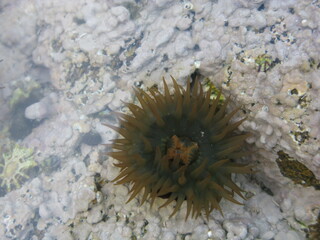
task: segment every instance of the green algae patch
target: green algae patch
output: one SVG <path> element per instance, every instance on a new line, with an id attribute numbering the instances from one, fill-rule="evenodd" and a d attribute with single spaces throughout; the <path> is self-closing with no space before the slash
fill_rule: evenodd
<path id="1" fill-rule="evenodd" d="M 10 148 L 4 153 L 0 157 L 0 197 L 11 191 L 19 188 L 27 181 L 32 178 L 36 176 L 38 172 L 38 165 L 34 158 L 34 149 L 28 148 L 16 144 Z"/>

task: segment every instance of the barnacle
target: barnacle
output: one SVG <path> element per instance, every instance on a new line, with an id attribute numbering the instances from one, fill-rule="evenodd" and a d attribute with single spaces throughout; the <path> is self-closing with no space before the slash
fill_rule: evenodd
<path id="1" fill-rule="evenodd" d="M 166 202 L 160 207 L 164 207 L 175 201 L 176 205 L 170 217 L 178 211 L 185 199 L 187 203 L 186 220 L 191 213 L 191 217 L 198 217 L 204 208 L 207 218 L 212 210 L 217 209 L 221 211 L 219 204 L 222 197 L 236 204 L 242 204 L 234 199 L 234 192 L 244 199 L 241 188 L 236 185 L 231 178 L 231 173 L 238 173 L 243 174 L 252 172 L 250 165 L 235 163 L 234 160 L 249 153 L 241 151 L 241 147 L 249 134 L 243 133 L 238 134 L 233 131 L 246 119 L 235 122 L 229 122 L 239 109 L 238 108 L 227 114 L 226 109 L 230 99 L 226 99 L 223 104 L 219 105 L 221 90 L 214 100 L 210 100 L 211 90 L 204 92 L 201 84 L 196 80 L 192 89 L 188 80 L 186 89 L 178 85 L 176 80 L 172 77 L 175 93 L 171 94 L 165 80 L 163 80 L 164 88 L 164 94 L 155 88 L 149 89 L 149 94 L 141 89 L 135 89 L 136 96 L 140 103 L 140 106 L 130 103 L 125 103 L 132 114 L 115 113 L 120 120 L 120 127 L 104 124 L 116 131 L 123 137 L 113 140 L 113 151 L 108 154 L 119 162 L 114 165 L 120 168 L 120 174 L 113 180 L 118 184 L 131 183 L 130 196 L 128 202 L 137 196 L 138 192 L 144 191 L 140 204 L 151 198 L 151 206 L 157 197 L 165 198 Z"/>
<path id="2" fill-rule="evenodd" d="M 0 160 L 0 196 L 15 189 L 20 188 L 23 183 L 30 178 L 31 173 L 33 170 L 37 170 L 37 162 L 35 162 L 33 158 L 34 150 L 30 148 L 26 148 L 17 144 L 11 149 L 6 153 L 2 153 L 2 157 Z"/>

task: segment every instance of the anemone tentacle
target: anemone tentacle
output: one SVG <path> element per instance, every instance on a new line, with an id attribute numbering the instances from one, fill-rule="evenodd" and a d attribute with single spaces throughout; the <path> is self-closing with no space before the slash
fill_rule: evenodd
<path id="1" fill-rule="evenodd" d="M 186 220 L 189 216 L 198 217 L 203 209 L 207 217 L 215 209 L 222 211 L 219 202 L 223 198 L 237 204 L 242 204 L 234 198 L 234 192 L 244 199 L 243 190 L 233 182 L 230 176 L 234 173 L 244 174 L 252 172 L 251 166 L 233 162 L 235 157 L 241 157 L 249 153 L 241 151 L 244 140 L 250 135 L 246 133 L 238 133 L 234 131 L 245 119 L 235 122 L 231 122 L 232 117 L 238 112 L 239 107 L 227 114 L 226 108 L 229 102 L 229 97 L 221 106 L 219 102 L 221 90 L 215 99 L 211 100 L 211 88 L 205 93 L 201 84 L 197 80 L 192 89 L 188 79 L 186 89 L 176 83 L 178 82 L 172 77 L 174 91 L 171 95 L 165 79 L 163 79 L 164 93 L 150 88 L 149 93 L 139 89 L 135 89 L 135 93 L 139 102 L 139 106 L 132 103 L 125 103 L 131 112 L 130 114 L 116 113 L 120 123 L 118 127 L 107 125 L 119 133 L 122 137 L 113 140 L 113 151 L 108 154 L 119 162 L 114 165 L 120 168 L 120 173 L 113 181 L 118 184 L 129 183 L 131 187 L 129 201 L 136 197 L 141 190 L 143 192 L 142 203 L 151 198 L 151 206 L 157 197 L 167 198 L 167 201 L 160 207 L 164 207 L 175 201 L 176 205 L 170 217 L 177 213 L 183 202 L 187 202 Z"/>

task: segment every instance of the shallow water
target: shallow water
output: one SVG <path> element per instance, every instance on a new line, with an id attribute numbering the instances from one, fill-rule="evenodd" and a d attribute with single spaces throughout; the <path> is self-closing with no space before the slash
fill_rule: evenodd
<path id="1" fill-rule="evenodd" d="M 0 18 L 1 24 L 0 47 L 0 231 L 1 239 L 238 239 L 307 239 L 316 239 L 316 223 L 319 219 L 320 199 L 319 192 L 314 185 L 301 185 L 299 181 L 307 182 L 296 171 L 298 182 L 281 173 L 276 163 L 280 150 L 312 171 L 314 184 L 319 184 L 320 170 L 319 141 L 320 137 L 319 120 L 320 58 L 319 26 L 320 1 L 248 1 L 244 0 L 212 1 L 90 1 L 84 0 L 63 2 L 58 0 L 38 1 L 5 1 L 0 2 Z M 244 188 L 248 196 L 253 196 L 241 207 L 222 200 L 223 216 L 217 211 L 212 211 L 208 223 L 205 216 L 184 222 L 186 204 L 175 217 L 167 219 L 175 205 L 159 210 L 161 200 L 150 210 L 148 203 L 140 207 L 138 198 L 127 204 L 128 186 L 114 186 L 110 181 L 119 173 L 112 160 L 103 153 L 109 150 L 105 145 L 115 138 L 115 132 L 102 123 L 117 124 L 113 111 L 126 111 L 123 102 L 135 101 L 133 87 L 145 89 L 156 87 L 162 90 L 161 78 L 173 75 L 183 87 L 188 77 L 196 71 L 200 74 L 200 81 L 223 89 L 226 94 L 231 96 L 231 106 L 240 106 L 249 119 L 239 130 L 253 133 L 247 144 L 257 152 L 245 160 L 258 164 L 260 172 L 253 177 L 235 177 L 235 181 Z"/>

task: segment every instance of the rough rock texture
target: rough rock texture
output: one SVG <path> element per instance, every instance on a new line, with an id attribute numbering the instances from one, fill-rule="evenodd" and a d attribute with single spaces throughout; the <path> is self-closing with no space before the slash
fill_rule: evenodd
<path id="1" fill-rule="evenodd" d="M 11 141 L 8 129 L 18 110 L 30 120 L 38 121 L 29 135 L 19 140 L 19 144 L 35 149 L 35 158 L 40 167 L 39 176 L 28 182 L 21 188 L 10 192 L 0 198 L 0 235 L 5 239 L 179 239 L 305 239 L 310 226 L 319 221 L 320 201 L 319 181 L 320 177 L 320 110 L 320 2 L 312 0 L 223 0 L 176 1 L 172 0 L 138 1 L 128 0 L 107 1 L 95 0 L 62 1 L 58 0 L 38 1 L 5 0 L 0 3 L 1 34 L 0 39 L 0 102 L 0 144 L 4 146 Z M 226 95 L 230 94 L 235 105 L 240 105 L 248 120 L 239 129 L 252 133 L 252 137 L 248 139 L 248 147 L 255 152 L 244 161 L 254 163 L 259 171 L 252 176 L 236 176 L 235 181 L 244 189 L 249 200 L 238 206 L 226 201 L 221 202 L 224 217 L 214 210 L 208 221 L 204 218 L 184 222 L 186 205 L 174 218 L 168 219 L 174 205 L 158 210 L 163 201 L 159 199 L 150 211 L 148 202 L 140 207 L 138 197 L 126 205 L 128 186 L 115 186 L 110 182 L 119 172 L 113 165 L 114 160 L 101 154 L 106 148 L 102 146 L 90 146 L 82 143 L 81 137 L 92 130 L 100 134 L 104 143 L 114 138 L 114 132 L 102 125 L 103 122 L 116 123 L 111 111 L 124 111 L 122 101 L 132 101 L 132 86 L 147 88 L 156 84 L 161 89 L 160 77 L 172 75 L 184 86 L 187 77 L 196 70 L 218 87 L 222 87 Z M 27 89 L 31 82 L 38 83 L 43 96 L 21 109 L 16 106 L 32 95 Z"/>

